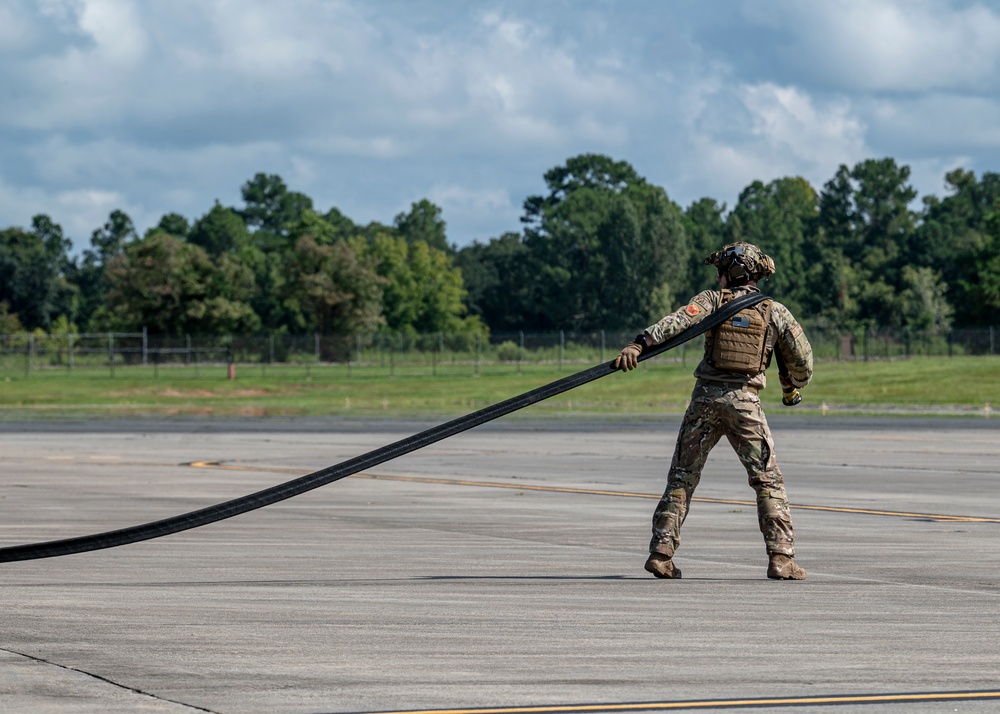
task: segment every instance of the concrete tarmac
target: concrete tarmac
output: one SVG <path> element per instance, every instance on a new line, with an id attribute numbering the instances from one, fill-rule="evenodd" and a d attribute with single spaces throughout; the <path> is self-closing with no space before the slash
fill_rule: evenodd
<path id="1" fill-rule="evenodd" d="M 899 419 L 799 417 L 790 411 L 769 414 L 793 509 L 799 561 L 810 572 L 806 582 L 770 582 L 747 476 L 724 441 L 712 454 L 684 529 L 679 581 L 658 581 L 643 571 L 652 510 L 663 487 L 680 418 L 634 422 L 499 420 L 274 506 L 157 540 L 67 557 L 0 564 L 0 712 L 358 712 L 492 709 L 507 712 L 764 710 L 862 712 L 1000 712 L 1000 422 L 983 419 Z M 329 420 L 0 423 L 0 547 L 77 536 L 161 519 L 239 497 L 407 437 L 433 423 Z"/>

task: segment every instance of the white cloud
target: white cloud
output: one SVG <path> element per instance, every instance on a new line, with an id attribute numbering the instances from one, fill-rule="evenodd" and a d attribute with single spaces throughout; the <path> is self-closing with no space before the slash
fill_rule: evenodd
<path id="1" fill-rule="evenodd" d="M 80 189 L 61 192 L 55 195 L 55 205 L 46 209 L 51 215 L 67 216 L 62 223 L 65 232 L 70 235 L 89 237 L 93 230 L 103 225 L 112 211 L 116 209 L 122 209 L 136 220 L 136 208 L 131 206 L 125 196 L 117 191 L 108 191 L 93 189 Z"/>
<path id="2" fill-rule="evenodd" d="M 377 159 L 391 159 L 403 157 L 409 152 L 407 145 L 392 136 L 357 136 L 334 135 L 327 137 L 321 137 L 306 139 L 299 143 L 302 147 L 329 156 L 356 156 Z"/>
<path id="3" fill-rule="evenodd" d="M 734 86 L 716 74 L 707 76 L 699 91 L 683 97 L 685 108 L 680 119 L 682 141 L 675 141 L 666 151 L 675 155 L 671 169 L 673 177 L 659 176 L 676 200 L 686 204 L 703 196 L 709 196 L 732 206 L 741 190 L 755 180 L 766 182 L 786 176 L 802 176 L 819 189 L 843 162 L 850 165 L 871 155 L 865 140 L 866 126 L 846 99 L 818 100 L 799 88 L 766 83 Z"/>
<path id="4" fill-rule="evenodd" d="M 142 229 L 170 210 L 197 219 L 217 200 L 238 205 L 240 185 L 258 171 L 280 174 L 292 188 L 312 196 L 320 211 L 334 205 L 359 222 L 390 221 L 402 206 L 426 196 L 443 207 L 451 239 L 463 243 L 517 229 L 523 197 L 544 190 L 542 174 L 575 154 L 595 152 L 628 161 L 682 204 L 706 195 L 731 204 L 748 182 L 798 174 L 821 186 L 839 166 L 873 156 L 892 156 L 928 176 L 923 185 L 941 184 L 932 171 L 967 159 L 969 169 L 996 169 L 1000 160 L 999 13 L 988 3 L 833 0 L 828 3 L 732 0 L 729 14 L 677 2 L 646 5 L 579 0 L 569 15 L 562 4 L 493 0 L 485 6 L 446 0 L 288 0 L 174 0 L 157 4 L 132 0 L 9 0 L 0 4 L 0 73 L 5 83 L 0 118 L 0 225 L 25 225 L 33 212 L 47 212 L 82 241 L 106 219 L 105 204 L 114 197 Z"/>
<path id="5" fill-rule="evenodd" d="M 871 123 L 874 130 L 884 134 L 883 142 L 892 145 L 894 151 L 915 155 L 949 153 L 963 153 L 973 146 L 989 150 L 1000 150 L 1000 100 L 994 98 L 935 93 L 931 92 L 891 100 L 879 98 L 870 102 Z"/>
<path id="6" fill-rule="evenodd" d="M 820 71 L 843 90 L 910 92 L 941 90 L 980 92 L 997 89 L 1000 66 L 1000 13 L 997 8 L 978 3 L 963 5 L 927 0 L 835 0 L 805 3 L 794 0 L 775 2 L 747 2 L 743 13 L 753 22 L 787 32 L 793 38 L 787 48 L 778 52 L 786 61 Z"/>
<path id="7" fill-rule="evenodd" d="M 147 46 L 147 36 L 134 4 L 128 0 L 84 0 L 82 9 L 79 15 L 79 27 L 92 38 L 95 44 L 95 54 L 99 55 L 103 63 L 110 65 L 133 64 L 142 59 Z"/>
<path id="8" fill-rule="evenodd" d="M 598 56 L 593 64 L 582 63 L 569 47 L 560 44 L 540 25 L 495 13 L 486 13 L 467 36 L 431 36 L 414 43 L 386 75 L 387 86 L 404 108 L 407 117 L 425 126 L 441 129 L 458 128 L 463 136 L 473 135 L 479 143 L 495 144 L 497 140 L 538 145 L 572 142 L 575 138 L 590 139 L 600 135 L 620 141 L 626 131 L 621 112 L 636 104 L 629 81 L 623 81 L 622 63 Z"/>
<path id="9" fill-rule="evenodd" d="M 967 156 L 956 155 L 913 160 L 907 163 L 911 170 L 909 183 L 916 189 L 921 196 L 934 195 L 942 197 L 950 193 L 945 181 L 946 174 L 956 169 L 961 168 L 971 170 L 974 162 Z"/>
<path id="10" fill-rule="evenodd" d="M 465 186 L 455 185 L 440 185 L 432 187 L 429 193 L 429 199 L 433 202 L 442 206 L 462 207 L 470 210 L 485 211 L 510 210 L 513 206 L 507 191 L 502 188 L 471 189 Z"/>
<path id="11" fill-rule="evenodd" d="M 215 59 L 221 68 L 232 70 L 251 79 L 290 81 L 309 78 L 323 72 L 341 74 L 350 69 L 360 70 L 363 63 L 372 61 L 376 66 L 384 61 L 371 51 L 378 34 L 359 11 L 360 6 L 348 2 L 305 0 L 287 3 L 251 2 L 244 0 L 219 0 L 206 6 L 217 45 Z"/>
<path id="12" fill-rule="evenodd" d="M 864 140 L 865 125 L 853 114 L 849 101 L 841 99 L 831 101 L 818 108 L 811 97 L 795 87 L 782 87 L 769 83 L 740 88 L 741 99 L 753 116 L 752 134 L 763 141 L 763 147 L 786 157 L 785 162 L 814 167 L 825 167 L 833 163 L 844 163 L 862 158 L 867 152 Z"/>
<path id="13" fill-rule="evenodd" d="M 89 247 L 89 237 L 94 230 L 104 224 L 113 209 L 123 209 L 135 219 L 139 214 L 122 193 L 115 191 L 105 191 L 97 189 L 82 189 L 52 192 L 30 187 L 26 188 L 13 186 L 0 182 L 0 214 L 24 216 L 20 220 L 4 223 L 3 228 L 11 226 L 29 227 L 33 216 L 44 213 L 61 225 L 67 237 L 75 240 L 75 253 Z"/>
<path id="14" fill-rule="evenodd" d="M 0 54 L 14 54 L 30 48 L 40 39 L 37 24 L 32 20 L 30 12 L 22 2 L 7 2 L 0 5 Z"/>

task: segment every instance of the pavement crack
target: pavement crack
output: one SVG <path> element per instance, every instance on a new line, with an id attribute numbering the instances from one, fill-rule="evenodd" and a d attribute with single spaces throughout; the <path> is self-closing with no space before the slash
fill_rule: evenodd
<path id="1" fill-rule="evenodd" d="M 132 693 L 159 701 L 184 707 L 197 711 L 212 714 L 220 714 L 220 712 L 179 701 L 168 699 L 137 688 L 125 685 L 101 675 L 73 667 L 18 651 L 0 647 L 0 652 L 4 652 L 43 664 L 56 667 L 68 671 L 75 672 Z"/>

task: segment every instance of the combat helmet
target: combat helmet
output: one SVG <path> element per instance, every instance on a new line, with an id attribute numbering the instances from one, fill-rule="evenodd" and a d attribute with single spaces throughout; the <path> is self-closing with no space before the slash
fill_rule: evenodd
<path id="1" fill-rule="evenodd" d="M 755 245 L 745 242 L 737 242 L 725 246 L 704 259 L 704 265 L 715 265 L 720 275 L 725 274 L 729 285 L 734 286 L 744 285 L 751 280 L 760 281 L 775 273 L 775 267 L 773 259 L 764 253 Z"/>

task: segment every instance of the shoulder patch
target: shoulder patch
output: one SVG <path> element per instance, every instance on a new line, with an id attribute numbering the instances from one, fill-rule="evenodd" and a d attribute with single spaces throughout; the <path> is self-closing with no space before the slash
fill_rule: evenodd
<path id="1" fill-rule="evenodd" d="M 701 310 L 697 304 L 691 303 L 686 306 L 685 311 L 689 316 L 695 316 L 699 314 Z"/>

